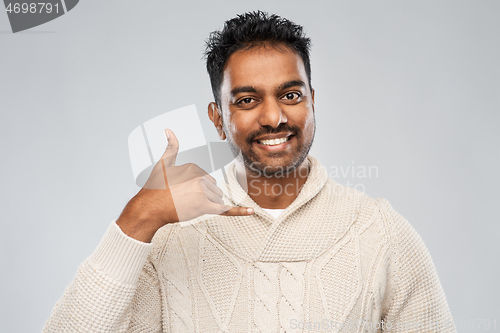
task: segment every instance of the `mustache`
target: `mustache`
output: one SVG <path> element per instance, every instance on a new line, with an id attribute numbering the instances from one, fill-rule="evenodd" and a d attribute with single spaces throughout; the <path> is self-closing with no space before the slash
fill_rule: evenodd
<path id="1" fill-rule="evenodd" d="M 296 136 L 300 136 L 300 129 L 298 126 L 294 125 L 291 126 L 285 123 L 281 123 L 278 127 L 275 128 L 271 126 L 264 126 L 259 130 L 257 130 L 249 134 L 247 138 L 247 144 L 252 144 L 256 137 L 269 134 L 292 133 Z"/>

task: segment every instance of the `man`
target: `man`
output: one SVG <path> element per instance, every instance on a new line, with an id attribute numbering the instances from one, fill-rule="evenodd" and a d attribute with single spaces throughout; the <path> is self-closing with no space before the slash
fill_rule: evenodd
<path id="1" fill-rule="evenodd" d="M 56 306 L 45 327 L 45 332 L 279 332 L 308 331 L 381 332 L 454 332 L 445 297 L 428 251 L 412 227 L 383 199 L 376 200 L 330 180 L 318 161 L 308 154 L 315 132 L 314 101 L 309 60 L 309 39 L 303 35 L 302 28 L 285 19 L 258 11 L 244 14 L 226 22 L 224 29 L 211 35 L 207 45 L 207 66 L 215 99 L 208 107 L 208 113 L 222 140 L 227 139 L 238 160 L 228 170 L 228 184 L 219 188 L 212 177 L 195 165 L 174 166 L 179 143 L 173 132 L 166 129 L 168 145 L 164 155 L 155 167 L 144 188 L 129 202 L 116 222 L 111 225 L 97 249 L 81 266 L 74 280 Z"/>

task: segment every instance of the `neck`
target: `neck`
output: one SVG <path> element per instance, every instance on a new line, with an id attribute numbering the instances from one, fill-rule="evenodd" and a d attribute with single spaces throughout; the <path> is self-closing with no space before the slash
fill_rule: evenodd
<path id="1" fill-rule="evenodd" d="M 236 162 L 236 174 L 238 181 L 242 187 L 255 202 L 262 208 L 275 209 L 283 209 L 289 206 L 297 197 L 309 174 L 309 165 L 307 157 L 298 168 L 286 174 L 280 174 L 276 176 L 271 176 L 257 175 L 253 173 L 241 163 Z"/>

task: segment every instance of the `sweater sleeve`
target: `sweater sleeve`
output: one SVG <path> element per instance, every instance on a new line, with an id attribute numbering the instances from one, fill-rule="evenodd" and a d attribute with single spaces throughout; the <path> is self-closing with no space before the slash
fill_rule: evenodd
<path id="1" fill-rule="evenodd" d="M 152 264 L 146 261 L 153 245 L 138 241 L 125 235 L 113 221 L 94 253 L 81 264 L 74 279 L 66 289 L 62 297 L 56 304 L 50 317 L 45 324 L 42 332 L 123 332 L 140 330 L 142 332 L 157 332 L 159 323 L 152 323 L 147 319 L 140 319 L 146 315 L 132 302 L 151 298 L 148 309 L 158 306 L 158 296 L 152 297 L 155 293 L 159 293 L 158 284 Z M 135 295 L 138 290 L 143 291 L 141 295 Z M 157 313 L 161 312 L 161 307 L 155 309 Z M 154 315 L 147 315 L 152 320 Z"/>
<path id="2" fill-rule="evenodd" d="M 390 286 L 393 291 L 389 293 L 390 298 L 386 300 L 384 320 L 385 331 L 392 332 L 456 332 L 448 305 L 434 265 L 429 253 L 421 238 L 408 221 L 395 211 L 386 200 L 380 200 L 386 217 L 388 233 L 390 238 L 391 255 L 392 259 L 388 277 Z"/>

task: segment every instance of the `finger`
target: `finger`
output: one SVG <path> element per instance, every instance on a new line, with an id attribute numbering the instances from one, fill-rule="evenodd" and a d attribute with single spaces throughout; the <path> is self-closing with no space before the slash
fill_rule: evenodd
<path id="1" fill-rule="evenodd" d="M 206 180 L 205 185 L 207 189 L 208 190 L 216 195 L 221 198 L 223 197 L 223 193 L 221 189 L 216 185 L 209 181 L 207 181 Z"/>
<path id="2" fill-rule="evenodd" d="M 227 216 L 246 216 L 253 215 L 254 211 L 253 208 L 245 207 L 233 207 L 231 208 L 225 212 L 220 214 L 220 215 Z"/>
<path id="3" fill-rule="evenodd" d="M 167 139 L 167 146 L 165 151 L 161 158 L 163 160 L 164 160 L 165 167 L 170 167 L 175 165 L 175 163 L 179 148 L 179 144 L 178 140 L 173 132 L 169 129 L 165 129 L 164 132 Z"/>
<path id="4" fill-rule="evenodd" d="M 203 176 L 205 178 L 214 184 L 218 184 L 217 183 L 216 179 L 209 174 L 207 172 L 207 174 Z"/>
<path id="5" fill-rule="evenodd" d="M 217 196 L 217 195 L 210 191 L 207 191 L 206 194 L 207 199 L 211 202 L 217 204 L 219 207 L 217 208 L 220 210 L 216 213 L 219 214 L 223 212 L 224 212 L 230 208 L 232 207 L 230 206 L 226 206 L 223 201 L 221 197 Z M 223 210 L 219 208 L 220 206 L 224 206 Z"/>

